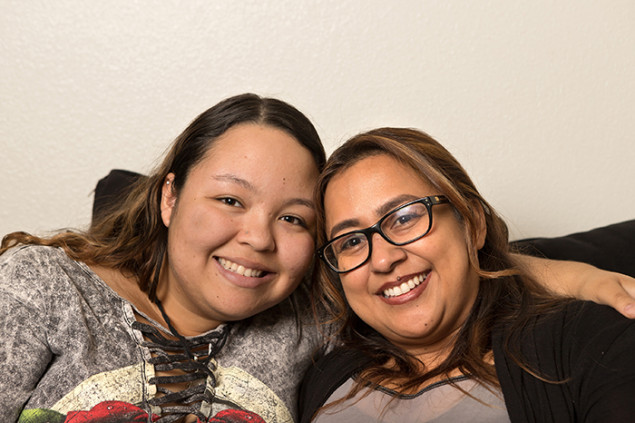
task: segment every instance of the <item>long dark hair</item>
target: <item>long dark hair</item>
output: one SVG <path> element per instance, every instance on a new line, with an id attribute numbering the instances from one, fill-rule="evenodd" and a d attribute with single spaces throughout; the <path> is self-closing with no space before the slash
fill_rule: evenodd
<path id="1" fill-rule="evenodd" d="M 48 238 L 37 237 L 23 232 L 15 232 L 5 236 L 0 247 L 0 254 L 17 244 L 36 244 L 62 247 L 71 258 L 91 264 L 96 264 L 118 269 L 137 278 L 140 288 L 154 299 L 155 285 L 167 247 L 167 230 L 160 217 L 161 189 L 167 175 L 174 172 L 173 186 L 178 195 L 193 167 L 201 161 L 217 139 L 229 129 L 241 123 L 256 123 L 284 130 L 310 151 L 319 170 L 323 169 L 326 159 L 325 152 L 316 129 L 307 117 L 294 107 L 277 99 L 260 97 L 254 94 L 242 94 L 224 100 L 202 113 L 177 137 L 160 165 L 147 178 L 140 178 L 125 200 L 106 212 L 100 214 L 87 231 L 65 231 Z"/>
<path id="2" fill-rule="evenodd" d="M 345 346 L 360 350 L 370 356 L 372 364 L 362 373 L 354 388 L 344 400 L 353 397 L 369 383 L 378 385 L 388 382 L 399 382 L 403 393 L 409 393 L 436 377 L 449 377 L 451 372 L 457 369 L 484 384 L 493 387 L 499 386 L 494 366 L 485 356 L 492 350 L 492 329 L 497 325 L 511 325 L 518 328 L 532 316 L 557 307 L 559 303 L 549 292 L 521 272 L 515 264 L 509 248 L 507 226 L 480 194 L 462 166 L 444 147 L 428 135 L 418 130 L 402 128 L 380 128 L 356 136 L 346 142 L 331 155 L 318 181 L 316 192 L 316 203 L 318 210 L 318 245 L 326 243 L 324 199 L 325 191 L 331 179 L 362 159 L 376 155 L 387 155 L 413 169 L 433 186 L 439 193 L 447 196 L 459 220 L 463 225 L 470 256 L 470 264 L 480 277 L 479 292 L 470 314 L 457 334 L 450 355 L 436 368 L 427 368 L 416 358 L 389 342 L 355 315 L 346 301 L 338 275 L 320 263 L 316 269 L 317 279 L 313 287 L 317 306 L 326 306 L 332 323 L 336 323 L 341 340 Z M 485 243 L 478 251 L 475 246 L 480 212 L 484 215 L 487 229 Z M 515 347 L 517 341 L 509 337 L 506 342 L 512 358 L 522 364 L 522 358 Z"/>

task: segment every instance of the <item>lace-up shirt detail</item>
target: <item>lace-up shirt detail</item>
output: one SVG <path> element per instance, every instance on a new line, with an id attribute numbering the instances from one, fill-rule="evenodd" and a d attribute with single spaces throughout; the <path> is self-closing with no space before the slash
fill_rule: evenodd
<path id="1" fill-rule="evenodd" d="M 224 325 L 220 332 L 212 332 L 202 336 L 189 339 L 182 337 L 176 340 L 166 338 L 156 327 L 136 321 L 132 324 L 132 328 L 141 332 L 147 340 L 141 344 L 148 349 L 153 356 L 147 361 L 153 365 L 157 376 L 150 378 L 147 383 L 156 386 L 156 391 L 158 395 L 148 401 L 154 414 L 163 416 L 155 422 L 160 423 L 171 423 L 189 415 L 194 415 L 202 421 L 208 420 L 215 394 L 216 378 L 214 372 L 217 367 L 213 358 L 225 344 L 229 330 L 229 325 Z"/>
<path id="2" fill-rule="evenodd" d="M 243 321 L 221 326 L 207 333 L 193 337 L 183 337 L 185 343 L 166 329 L 137 310 L 108 286 L 85 264 L 71 260 L 60 248 L 29 246 L 16 248 L 0 256 L 0 353 L 0 392 L 4 393 L 0 406 L 0 422 L 15 422 L 20 415 L 30 421 L 63 421 L 68 417 L 90 421 L 109 418 L 113 421 L 168 422 L 211 419 L 235 421 L 293 422 L 297 417 L 297 394 L 300 381 L 310 363 L 310 356 L 319 345 L 320 335 L 314 327 L 305 324 L 300 335 L 295 316 L 288 305 L 283 304 Z M 300 316 L 303 323 L 311 322 L 307 307 L 303 307 L 308 314 Z"/>

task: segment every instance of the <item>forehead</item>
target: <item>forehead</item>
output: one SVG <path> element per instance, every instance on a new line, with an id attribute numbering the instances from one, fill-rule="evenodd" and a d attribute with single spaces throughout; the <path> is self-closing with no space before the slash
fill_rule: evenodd
<path id="1" fill-rule="evenodd" d="M 351 193 L 358 193 L 367 192 L 371 197 L 374 192 L 379 192 L 407 190 L 430 190 L 432 187 L 425 177 L 411 167 L 386 154 L 380 154 L 361 159 L 332 178 L 327 187 L 325 192 L 346 190 Z"/>
<path id="2" fill-rule="evenodd" d="M 303 156 L 297 158 L 306 158 L 305 151 L 312 160 L 311 154 L 305 147 L 301 145 L 299 141 L 284 130 L 268 125 L 252 123 L 244 123 L 233 126 L 215 140 L 213 142 L 207 155 L 222 155 L 227 156 L 238 155 L 250 157 L 290 157 Z"/>
<path id="3" fill-rule="evenodd" d="M 422 197 L 433 194 L 438 194 L 427 180 L 412 168 L 385 154 L 381 154 L 362 159 L 332 178 L 325 191 L 324 202 L 327 224 L 332 224 L 337 220 L 354 217 L 366 217 L 371 220 L 375 220 L 380 217 L 377 211 L 381 209 L 384 204 L 400 196 L 407 195 Z"/>
<path id="4" fill-rule="evenodd" d="M 284 131 L 270 126 L 250 123 L 236 125 L 215 140 L 203 159 L 193 170 L 191 177 L 196 173 L 204 173 L 209 177 L 213 175 L 233 175 L 256 184 L 263 184 L 275 182 L 289 187 L 308 186 L 313 187 L 318 174 L 317 166 L 310 152 L 293 137 Z"/>

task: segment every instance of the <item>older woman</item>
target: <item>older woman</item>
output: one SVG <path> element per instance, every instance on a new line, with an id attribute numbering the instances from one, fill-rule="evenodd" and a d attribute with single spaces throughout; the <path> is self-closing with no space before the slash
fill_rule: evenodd
<path id="1" fill-rule="evenodd" d="M 317 204 L 321 208 L 318 237 L 323 245 L 318 251 L 323 263 L 316 289 L 339 326 L 343 346 L 320 361 L 306 379 L 303 396 L 304 412 L 303 421 L 328 422 L 416 422 L 497 421 L 502 422 L 631 421 L 635 415 L 635 322 L 602 305 L 555 297 L 519 268 L 509 250 L 506 225 L 479 193 L 465 171 L 446 149 L 421 131 L 385 127 L 356 136 L 333 153 L 318 183 Z"/>

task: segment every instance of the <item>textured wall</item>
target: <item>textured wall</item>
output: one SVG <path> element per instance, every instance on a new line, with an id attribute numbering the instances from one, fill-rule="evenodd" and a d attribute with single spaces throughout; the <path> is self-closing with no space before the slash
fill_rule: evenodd
<path id="1" fill-rule="evenodd" d="M 280 97 L 299 107 L 313 119 L 329 150 L 359 130 L 386 125 L 421 127 L 447 145 L 470 171 L 481 190 L 510 222 L 513 237 L 564 234 L 635 217 L 635 196 L 631 187 L 635 178 L 635 4 L 632 0 L 490 1 L 353 0 L 151 1 L 0 1 L 0 235 L 16 229 L 41 233 L 61 227 L 85 225 L 88 221 L 95 182 L 113 167 L 147 172 L 175 136 L 201 111 L 227 96 L 247 91 Z"/>

